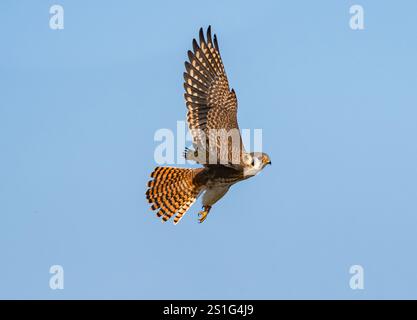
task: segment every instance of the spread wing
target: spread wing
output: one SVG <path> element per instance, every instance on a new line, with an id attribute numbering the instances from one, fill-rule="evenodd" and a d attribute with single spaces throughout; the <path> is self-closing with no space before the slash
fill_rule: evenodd
<path id="1" fill-rule="evenodd" d="M 215 163 L 230 164 L 240 164 L 243 154 L 245 153 L 237 121 L 237 99 L 234 90 L 230 90 L 225 70 L 221 59 L 216 34 L 212 39 L 211 32 L 211 26 L 207 31 L 207 41 L 204 36 L 202 27 L 199 33 L 199 44 L 193 39 L 193 51 L 188 51 L 189 62 L 185 62 L 184 83 L 186 104 L 188 109 L 187 118 L 189 128 L 193 136 L 194 145 L 197 149 L 200 157 L 203 153 L 206 161 L 212 164 L 214 159 Z"/>

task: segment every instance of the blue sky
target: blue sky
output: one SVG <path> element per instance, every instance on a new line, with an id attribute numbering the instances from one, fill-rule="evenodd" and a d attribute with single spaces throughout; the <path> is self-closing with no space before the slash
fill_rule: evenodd
<path id="1" fill-rule="evenodd" d="M 412 0 L 386 4 L 376 1 L 214 1 L 210 2 L 182 1 L 8 1 L 0 2 L 0 230 L 0 298 L 28 298 L 229 299 L 332 298 L 336 299 L 417 298 L 417 42 L 417 3 Z M 149 209 L 144 196 L 148 176 L 155 165 L 153 154 L 157 144 L 152 137 L 160 127 L 175 130 L 177 121 L 185 118 L 182 83 L 183 61 L 199 28 L 211 25 L 218 37 L 230 84 L 237 91 L 240 127 L 263 129 L 263 147 L 274 163 L 256 177 L 235 186 L 214 208 L 203 225 L 196 222 L 200 204 L 194 205 L 178 226 L 161 223 Z M 354 31 L 349 28 L 349 7 L 360 3 L 365 11 L 365 30 Z M 65 12 L 65 30 L 49 29 L 49 7 L 54 4 L 63 5 Z M 353 290 L 349 287 L 350 265 L 361 264 L 365 273 L 365 290 Z M 65 274 L 64 290 L 49 289 L 50 265 L 62 264 Z"/>

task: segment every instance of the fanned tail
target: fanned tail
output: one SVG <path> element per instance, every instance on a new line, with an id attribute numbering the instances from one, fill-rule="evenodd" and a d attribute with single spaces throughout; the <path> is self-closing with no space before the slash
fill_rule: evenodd
<path id="1" fill-rule="evenodd" d="M 200 192 L 200 188 L 193 182 L 195 176 L 200 169 L 191 169 L 171 167 L 156 167 L 150 176 L 154 179 L 148 182 L 148 189 L 146 192 L 147 201 L 152 204 L 151 209 L 153 210 L 157 210 L 157 216 L 162 217 L 162 221 L 165 222 L 175 215 L 174 220 L 174 224 L 178 223 L 187 211 L 196 200 Z"/>

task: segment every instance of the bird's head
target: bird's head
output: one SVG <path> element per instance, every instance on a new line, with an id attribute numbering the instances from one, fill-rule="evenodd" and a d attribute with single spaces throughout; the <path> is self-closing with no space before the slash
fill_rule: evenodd
<path id="1" fill-rule="evenodd" d="M 271 164 L 271 160 L 269 156 L 265 153 L 261 152 L 251 152 L 253 153 L 246 154 L 244 160 L 246 167 L 244 171 L 245 176 L 246 175 L 255 175 L 261 171 L 266 165 Z"/>

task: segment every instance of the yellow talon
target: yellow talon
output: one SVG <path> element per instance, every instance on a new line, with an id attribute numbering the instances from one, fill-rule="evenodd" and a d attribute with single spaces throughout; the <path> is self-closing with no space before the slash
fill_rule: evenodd
<path id="1" fill-rule="evenodd" d="M 211 208 L 210 206 L 205 206 L 203 207 L 204 211 L 200 211 L 198 214 L 199 218 L 199 223 L 200 223 L 204 222 L 207 217 L 208 214 Z"/>

